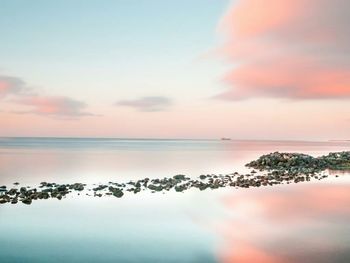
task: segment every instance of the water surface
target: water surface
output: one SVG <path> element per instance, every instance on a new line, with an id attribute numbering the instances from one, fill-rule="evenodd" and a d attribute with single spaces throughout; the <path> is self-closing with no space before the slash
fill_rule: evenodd
<path id="1" fill-rule="evenodd" d="M 194 189 L 184 192 L 126 194 L 122 199 L 113 198 L 69 197 L 61 201 L 56 200 L 38 201 L 29 206 L 21 204 L 0 206 L 0 262 L 350 262 L 350 205 L 350 177 L 348 172 L 334 172 L 333 176 L 321 181 L 298 184 L 245 189 L 225 189 L 201 191 Z M 203 173 L 228 173 L 245 170 L 244 164 L 261 155 L 275 150 L 307 153 L 315 156 L 334 151 L 349 150 L 350 142 L 231 141 L 209 140 L 142 140 L 86 139 L 22 138 L 1 138 L 0 143 L 0 184 L 10 184 L 16 181 L 26 184 L 35 184 L 42 181 L 65 182 L 95 182 L 124 181 L 137 178 L 170 176 L 180 173 L 195 177 Z M 336 179 L 335 174 L 341 175 Z"/>

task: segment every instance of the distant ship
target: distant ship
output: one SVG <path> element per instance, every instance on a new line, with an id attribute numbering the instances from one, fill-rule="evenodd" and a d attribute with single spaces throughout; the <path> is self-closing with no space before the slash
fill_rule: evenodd
<path id="1" fill-rule="evenodd" d="M 229 138 L 224 137 L 220 139 L 225 141 L 228 140 L 232 140 Z"/>

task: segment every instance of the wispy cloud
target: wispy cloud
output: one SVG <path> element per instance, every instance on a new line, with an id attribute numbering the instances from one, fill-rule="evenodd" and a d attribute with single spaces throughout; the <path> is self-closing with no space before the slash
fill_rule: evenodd
<path id="1" fill-rule="evenodd" d="M 53 96 L 41 95 L 34 92 L 21 78 L 10 76 L 6 76 L 0 75 L 0 99 L 5 97 L 9 95 L 13 95 L 14 97 L 11 101 L 16 104 L 23 106 L 27 106 L 31 109 L 24 111 L 12 111 L 12 113 L 23 114 L 35 114 L 53 117 L 58 117 L 76 119 L 80 117 L 87 116 L 98 116 L 96 115 L 85 111 L 87 104 L 81 101 L 71 98 L 63 96 Z"/>
<path id="2" fill-rule="evenodd" d="M 166 110 L 171 106 L 172 102 L 169 98 L 160 96 L 152 96 L 148 97 L 143 97 L 138 99 L 130 100 L 122 100 L 116 103 L 116 105 L 121 106 L 126 106 L 134 108 L 140 111 L 147 112 L 165 111 Z"/>
<path id="3" fill-rule="evenodd" d="M 19 78 L 15 77 L 0 75 L 0 99 L 1 99 L 11 94 L 16 94 L 23 90 L 25 87 L 25 82 Z"/>
<path id="4" fill-rule="evenodd" d="M 222 50 L 224 56 L 234 67 L 224 78 L 225 82 L 229 84 L 230 88 L 216 97 L 223 99 L 234 100 L 255 97 L 278 97 L 296 99 L 309 99 L 350 98 L 350 35 L 349 18 L 350 2 L 346 0 L 241 0 L 234 4 L 223 18 L 220 25 L 220 29 L 227 38 Z"/>
<path id="5" fill-rule="evenodd" d="M 21 112 L 24 113 L 31 113 L 35 114 L 51 116 L 70 117 L 93 116 L 94 114 L 84 111 L 87 106 L 84 102 L 72 99 L 68 97 L 40 96 L 30 96 L 26 97 L 23 97 L 17 100 L 17 103 L 31 107 L 30 111 Z"/>

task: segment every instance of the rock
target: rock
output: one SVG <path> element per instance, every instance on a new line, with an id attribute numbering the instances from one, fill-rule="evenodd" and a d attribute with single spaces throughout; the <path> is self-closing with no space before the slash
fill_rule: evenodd
<path id="1" fill-rule="evenodd" d="M 148 184 L 148 189 L 155 191 L 159 191 L 158 192 L 163 190 L 163 187 L 159 185 L 158 186 L 156 185 L 150 184 L 149 186 Z"/>
<path id="2" fill-rule="evenodd" d="M 93 188 L 93 191 L 99 191 L 103 190 L 109 186 L 105 185 L 100 185 L 97 187 Z"/>
<path id="3" fill-rule="evenodd" d="M 17 189 L 11 188 L 13 189 L 10 189 L 7 193 L 7 194 L 12 196 L 17 194 L 18 193 Z"/>
<path id="4" fill-rule="evenodd" d="M 46 182 L 41 182 L 40 184 L 42 185 L 39 187 L 43 188 L 41 187 L 45 187 L 49 184 Z"/>
<path id="5" fill-rule="evenodd" d="M 23 199 L 22 202 L 23 203 L 29 205 L 32 203 L 32 199 L 30 198 L 25 198 L 27 199 Z"/>
<path id="6" fill-rule="evenodd" d="M 0 204 L 4 204 L 8 202 L 7 200 L 0 197 Z"/>
<path id="7" fill-rule="evenodd" d="M 61 192 L 66 191 L 67 187 L 66 185 L 59 185 L 57 188 L 57 190 Z"/>
<path id="8" fill-rule="evenodd" d="M 48 199 L 49 198 L 49 194 L 46 192 L 42 192 L 38 193 L 38 198 L 41 199 Z"/>
<path id="9" fill-rule="evenodd" d="M 175 187 L 175 191 L 178 192 L 182 192 L 188 188 L 184 185 L 178 185 L 176 186 Z"/>
<path id="10" fill-rule="evenodd" d="M 122 190 L 118 188 L 110 187 L 109 186 L 109 190 L 112 194 L 114 196 L 118 198 L 122 197 L 124 194 Z"/>
<path id="11" fill-rule="evenodd" d="M 133 194 L 135 194 L 141 191 L 141 188 L 135 188 L 133 192 L 135 193 Z"/>
<path id="12" fill-rule="evenodd" d="M 114 196 L 118 198 L 120 198 L 125 194 L 120 190 L 121 191 L 116 191 L 112 193 L 113 195 Z"/>
<path id="13" fill-rule="evenodd" d="M 80 183 L 76 183 L 71 187 L 76 191 L 83 191 L 84 189 L 84 185 Z"/>
<path id="14" fill-rule="evenodd" d="M 184 175 L 178 174 L 180 175 L 177 175 L 173 176 L 174 179 L 179 180 L 181 181 L 186 180 L 186 176 Z"/>

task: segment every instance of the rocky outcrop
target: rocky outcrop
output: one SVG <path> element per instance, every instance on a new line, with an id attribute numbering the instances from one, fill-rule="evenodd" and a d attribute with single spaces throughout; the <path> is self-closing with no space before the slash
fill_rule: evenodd
<path id="1" fill-rule="evenodd" d="M 0 186 L 0 204 L 5 204 L 7 203 L 16 204 L 20 202 L 29 206 L 33 201 L 40 200 L 53 199 L 62 200 L 68 195 L 74 193 L 84 193 L 89 196 L 99 197 L 108 196 L 119 198 L 123 197 L 125 192 L 137 194 L 143 191 L 150 191 L 153 193 L 173 190 L 177 192 L 184 192 L 191 189 L 197 189 L 201 191 L 209 189 L 217 189 L 227 187 L 244 188 L 268 186 L 273 186 L 273 185 L 305 182 L 313 180 L 322 180 L 329 175 L 324 170 L 339 170 L 350 169 L 350 152 L 345 152 L 331 153 L 327 155 L 318 157 L 297 153 L 286 153 L 274 152 L 260 157 L 256 160 L 249 163 L 246 166 L 253 169 L 250 173 L 245 174 L 233 173 L 225 175 L 202 174 L 196 179 L 192 179 L 183 175 L 176 175 L 170 178 L 154 179 L 146 178 L 125 183 L 110 182 L 106 184 L 95 185 L 89 189 L 86 184 L 79 183 L 69 184 L 62 184 L 43 182 L 37 187 L 18 187 L 19 183 L 14 183 L 15 186 L 10 189 L 6 186 Z"/>

